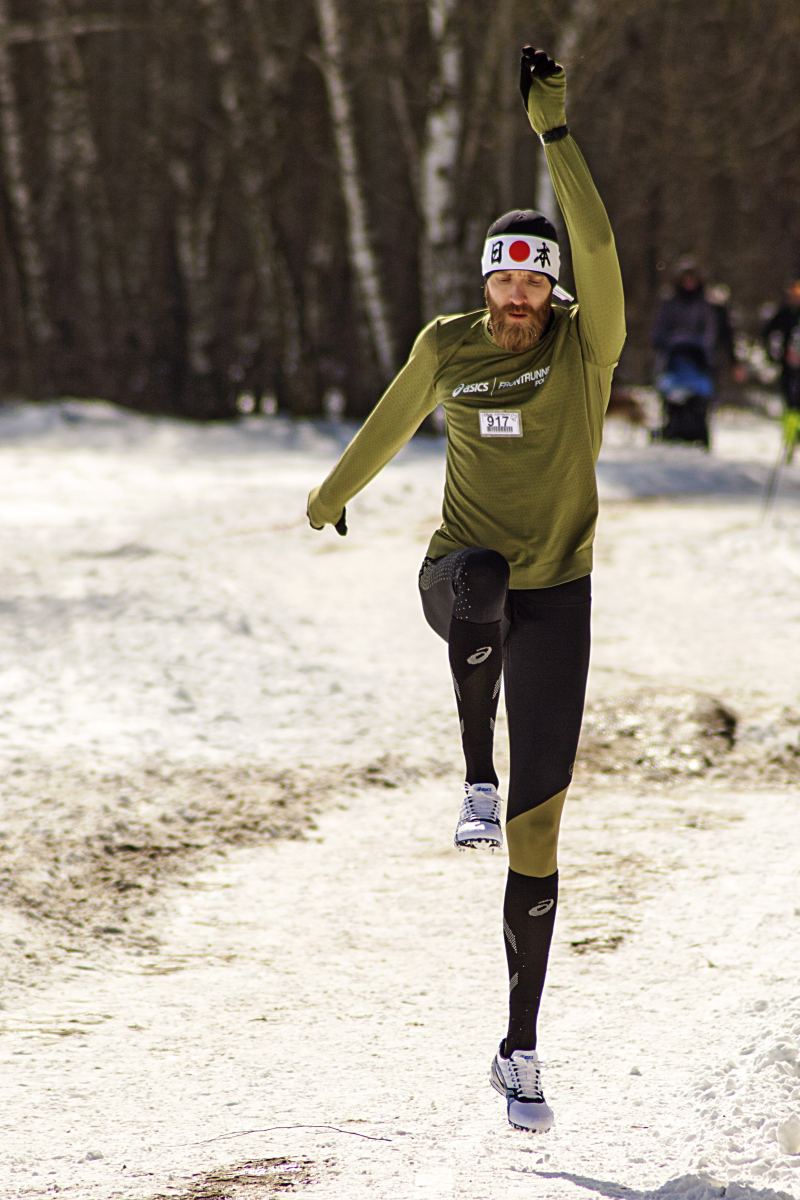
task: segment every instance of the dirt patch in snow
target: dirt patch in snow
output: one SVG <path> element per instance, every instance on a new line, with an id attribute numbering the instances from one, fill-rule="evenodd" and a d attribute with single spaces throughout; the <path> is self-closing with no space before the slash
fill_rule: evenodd
<path id="1" fill-rule="evenodd" d="M 623 776 L 629 785 L 673 782 L 683 777 L 705 778 L 713 782 L 778 786 L 795 782 L 800 766 L 800 713 L 786 708 L 742 720 L 736 712 L 719 698 L 694 690 L 642 688 L 625 695 L 608 698 L 592 705 L 585 716 L 578 762 L 581 776 Z"/>
<path id="2" fill-rule="evenodd" d="M 313 771 L 310 767 L 272 773 L 262 766 L 163 766 L 109 772 L 48 764 L 18 765 L 9 773 L 6 815 L 0 838 L 0 903 L 28 918 L 52 945 L 37 947 L 23 931 L 8 940 L 18 968 L 10 973 L 12 981 L 23 982 L 41 974 L 59 955 L 107 945 L 157 949 L 156 925 L 162 911 L 160 892 L 167 880 L 182 882 L 203 865 L 226 854 L 231 848 L 261 845 L 276 839 L 294 839 L 313 833 L 318 812 L 363 787 L 395 788 L 397 777 L 414 778 L 409 768 L 388 755 L 348 770 Z M 437 770 L 434 763 L 424 765 L 429 778 Z"/>
<path id="3" fill-rule="evenodd" d="M 320 1165 L 306 1159 L 293 1160 L 281 1157 L 249 1161 L 191 1178 L 188 1186 L 179 1191 L 159 1192 L 152 1200 L 255 1200 L 259 1197 L 287 1194 L 314 1182 L 320 1175 Z"/>
<path id="4" fill-rule="evenodd" d="M 295 839 L 313 833 L 317 814 L 363 787 L 396 788 L 399 781 L 432 780 L 453 773 L 450 761 L 431 759 L 411 766 L 401 757 L 386 754 L 372 762 L 320 771 L 310 766 L 275 772 L 261 765 L 192 766 L 172 764 L 106 771 L 69 765 L 18 763 L 7 774 L 7 816 L 0 838 L 0 903 L 27 918 L 25 929 L 8 938 L 15 965 L 9 979 L 24 983 L 42 974 L 55 955 L 126 945 L 149 951 L 158 949 L 157 924 L 164 906 L 160 895 L 166 881 L 184 882 L 201 866 L 237 847 L 260 845 L 278 839 Z M 593 704 L 587 712 L 576 774 L 581 783 L 623 782 L 632 791 L 695 777 L 717 783 L 792 784 L 800 766 L 800 715 L 786 709 L 745 725 L 727 704 L 696 691 L 642 689 Z M 614 950 L 622 939 L 589 937 L 573 947 L 579 953 Z M 696 828 L 706 828 L 712 817 L 698 811 L 692 819 Z M 33 924 L 48 944 L 38 945 L 27 936 Z"/>

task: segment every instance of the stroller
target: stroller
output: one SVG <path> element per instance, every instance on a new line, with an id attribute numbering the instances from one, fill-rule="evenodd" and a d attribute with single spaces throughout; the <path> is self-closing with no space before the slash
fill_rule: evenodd
<path id="1" fill-rule="evenodd" d="M 714 393 L 714 378 L 703 351 L 695 345 L 681 344 L 673 347 L 669 352 L 665 369 L 656 376 L 655 383 L 662 401 L 663 423 L 661 429 L 654 435 L 658 440 L 700 444 L 707 450 L 710 446 L 708 412 Z"/>

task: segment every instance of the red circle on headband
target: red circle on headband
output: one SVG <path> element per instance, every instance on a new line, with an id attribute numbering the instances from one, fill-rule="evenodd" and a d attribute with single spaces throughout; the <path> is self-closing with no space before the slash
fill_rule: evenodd
<path id="1" fill-rule="evenodd" d="M 509 245 L 509 255 L 512 260 L 516 262 L 521 262 L 525 261 L 530 257 L 531 251 L 528 243 L 518 240 Z"/>

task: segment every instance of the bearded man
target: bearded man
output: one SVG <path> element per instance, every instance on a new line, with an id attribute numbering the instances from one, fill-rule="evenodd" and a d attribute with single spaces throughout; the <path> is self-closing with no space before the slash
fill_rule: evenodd
<path id="1" fill-rule="evenodd" d="M 489 227 L 482 256 L 486 309 L 436 318 L 419 333 L 407 362 L 321 486 L 310 492 L 307 512 L 314 529 L 330 523 L 345 534 L 345 505 L 385 465 L 440 403 L 446 415 L 447 464 L 442 523 L 433 535 L 418 578 L 426 621 L 447 642 L 465 759 L 465 791 L 454 839 L 459 850 L 497 849 L 502 843 L 501 802 L 493 759 L 495 717 L 502 679 L 508 720 L 511 767 L 505 823 L 509 861 L 502 922 L 509 977 L 509 1025 L 491 1066 L 490 1081 L 506 1098 L 509 1123 L 525 1131 L 544 1132 L 553 1124 L 553 1111 L 544 1099 L 537 1045 L 537 1020 L 556 912 L 558 832 L 580 733 L 589 660 L 592 550 L 598 505 L 595 471 L 612 377 L 625 337 L 622 283 L 610 223 L 583 158 L 566 125 L 564 69 L 547 54 L 527 46 L 522 52 L 521 89 L 529 120 L 541 141 L 570 242 L 578 304 L 558 286 L 560 259 L 557 231 L 545 216 L 529 209 L 507 213 Z"/>

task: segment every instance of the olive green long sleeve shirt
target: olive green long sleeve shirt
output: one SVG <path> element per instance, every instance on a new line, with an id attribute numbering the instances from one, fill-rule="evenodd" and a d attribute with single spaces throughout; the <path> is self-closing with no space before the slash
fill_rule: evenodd
<path id="1" fill-rule="evenodd" d="M 544 588 L 582 577 L 592 569 L 592 548 L 598 509 L 595 469 L 612 378 L 625 338 L 622 282 L 610 224 L 581 152 L 571 135 L 545 146 L 547 163 L 569 237 L 578 302 L 568 307 L 555 305 L 547 333 L 529 350 L 517 354 L 500 349 L 489 334 L 487 310 L 436 318 L 419 333 L 407 361 L 323 483 L 309 495 L 308 516 L 314 526 L 337 522 L 346 503 L 402 448 L 437 405 L 443 405 L 446 421 L 447 462 L 441 526 L 432 535 L 427 554 L 435 558 L 469 545 L 495 549 L 510 562 L 512 588 Z"/>

